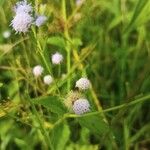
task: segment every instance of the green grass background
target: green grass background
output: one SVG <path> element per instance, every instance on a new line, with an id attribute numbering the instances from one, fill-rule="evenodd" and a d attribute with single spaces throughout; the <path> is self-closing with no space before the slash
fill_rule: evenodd
<path id="1" fill-rule="evenodd" d="M 13 7 L 17 1 L 13 0 L 0 0 L 0 99 L 0 149 L 3 150 L 38 150 L 42 149 L 67 150 L 96 150 L 100 149 L 137 150 L 150 150 L 150 66 L 150 0 L 87 0 L 80 6 L 76 6 L 74 0 L 40 0 L 30 1 L 36 13 L 44 14 L 49 17 L 47 23 L 40 28 L 32 27 L 27 34 L 16 34 L 9 25 L 14 15 L 13 11 Z M 62 103 L 71 89 L 74 89 L 75 83 L 81 76 L 87 76 L 90 80 L 92 84 L 92 88 L 85 93 L 86 97 L 90 101 L 93 111 L 86 116 L 81 118 L 66 111 Z M 32 74 L 32 68 L 39 63 L 43 66 L 45 75 L 50 73 L 55 79 L 55 83 L 48 87 L 43 84 L 42 77 L 36 81 Z M 50 60 L 51 56 L 56 50 L 64 55 L 64 62 L 59 66 L 52 65 Z M 5 39 L 2 35 L 5 30 L 10 30 L 11 34 L 10 38 Z M 61 74 L 67 74 L 64 79 Z M 107 124 L 103 123 L 106 118 Z M 109 128 L 108 132 L 105 131 Z"/>

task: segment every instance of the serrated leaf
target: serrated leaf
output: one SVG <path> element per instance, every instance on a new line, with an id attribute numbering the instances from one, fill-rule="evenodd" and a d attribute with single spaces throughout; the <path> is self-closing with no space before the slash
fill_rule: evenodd
<path id="1" fill-rule="evenodd" d="M 61 147 L 61 150 L 64 150 L 65 148 L 65 146 L 68 140 L 69 140 L 70 132 L 68 125 L 66 124 L 60 123 L 62 124 L 60 124 L 56 126 L 55 127 L 52 131 L 50 135 L 51 135 L 51 138 L 53 146 L 55 150 L 60 150 Z"/>
<path id="2" fill-rule="evenodd" d="M 80 125 L 89 129 L 91 132 L 96 133 L 99 135 L 108 134 L 108 133 L 110 130 L 110 129 L 108 125 L 103 119 L 100 115 L 93 115 L 91 116 L 86 116 L 77 118 L 79 119 L 79 121 Z"/>
<path id="3" fill-rule="evenodd" d="M 59 47 L 64 49 L 65 47 L 65 42 L 64 38 L 63 38 L 59 36 L 55 36 L 48 38 L 47 43 L 52 45 L 55 46 Z"/>
<path id="4" fill-rule="evenodd" d="M 59 98 L 61 97 L 55 96 L 48 96 L 46 97 L 41 97 L 32 99 L 32 102 L 35 104 L 39 104 L 49 109 L 53 112 L 58 114 L 62 114 L 66 113 L 66 109 L 62 102 L 63 101 Z"/>

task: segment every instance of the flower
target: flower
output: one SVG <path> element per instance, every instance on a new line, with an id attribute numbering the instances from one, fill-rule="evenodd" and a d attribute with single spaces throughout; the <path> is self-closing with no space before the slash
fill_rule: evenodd
<path id="1" fill-rule="evenodd" d="M 33 18 L 30 14 L 23 12 L 19 13 L 17 13 L 15 17 L 13 19 L 11 23 L 11 25 L 16 32 L 18 33 L 19 32 L 23 32 L 23 33 L 27 32 L 31 25 L 33 21 Z"/>
<path id="2" fill-rule="evenodd" d="M 73 112 L 74 110 L 75 114 L 80 115 L 90 111 L 90 107 L 89 109 L 90 105 L 87 99 L 79 99 L 75 101 L 73 105 Z"/>
<path id="3" fill-rule="evenodd" d="M 81 90 L 85 90 L 90 88 L 90 81 L 86 78 L 80 78 L 76 83 L 75 87 L 77 87 Z"/>
<path id="4" fill-rule="evenodd" d="M 43 80 L 45 84 L 50 85 L 53 81 L 53 79 L 51 75 L 47 75 L 43 77 L 45 78 Z"/>
<path id="5" fill-rule="evenodd" d="M 70 91 L 67 96 L 65 100 L 64 101 L 65 106 L 71 111 L 72 109 L 72 104 L 77 100 L 81 98 L 83 98 L 83 96 L 80 92 L 76 91 Z"/>
<path id="6" fill-rule="evenodd" d="M 52 55 L 52 63 L 55 64 L 60 64 L 63 60 L 63 55 L 57 52 L 56 53 Z"/>
<path id="7" fill-rule="evenodd" d="M 84 2 L 84 0 L 76 0 L 76 5 L 79 6 L 83 4 Z"/>
<path id="8" fill-rule="evenodd" d="M 3 32 L 3 37 L 7 39 L 8 38 L 10 37 L 11 33 L 9 30 L 7 30 Z"/>
<path id="9" fill-rule="evenodd" d="M 20 32 L 24 32 L 23 33 L 27 32 L 33 22 L 34 19 L 33 18 L 30 13 L 32 12 L 32 8 L 31 4 L 28 4 L 26 0 L 23 0 L 25 1 L 18 2 L 15 7 L 14 9 L 16 14 L 11 22 L 11 24 L 10 24 L 16 32 L 16 33 Z"/>
<path id="10" fill-rule="evenodd" d="M 47 17 L 43 15 L 39 16 L 38 16 L 35 21 L 35 25 L 39 27 L 45 23 L 47 19 Z"/>
<path id="11" fill-rule="evenodd" d="M 40 76 L 43 72 L 43 70 L 44 70 L 42 66 L 38 65 L 33 68 L 33 73 L 35 77 L 36 77 Z"/>
<path id="12" fill-rule="evenodd" d="M 14 9 L 16 14 L 23 13 L 21 12 L 28 13 L 32 12 L 32 8 L 31 4 L 28 4 L 26 0 L 20 2 L 18 2 L 15 7 Z"/>

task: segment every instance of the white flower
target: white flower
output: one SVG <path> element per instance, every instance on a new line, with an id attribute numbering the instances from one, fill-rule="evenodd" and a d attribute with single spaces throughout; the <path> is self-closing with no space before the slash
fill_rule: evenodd
<path id="1" fill-rule="evenodd" d="M 89 88 L 90 88 L 90 81 L 86 78 L 81 78 L 76 82 L 76 86 L 74 87 L 77 87 L 81 90 L 85 90 Z"/>
<path id="2" fill-rule="evenodd" d="M 51 75 L 47 75 L 43 77 L 45 78 L 43 80 L 45 84 L 50 85 L 53 81 L 53 79 Z"/>
<path id="3" fill-rule="evenodd" d="M 14 9 L 15 9 L 16 14 L 24 12 L 24 13 L 28 13 L 32 12 L 32 8 L 31 4 L 28 4 L 26 0 L 20 2 L 18 2 L 15 7 Z"/>
<path id="4" fill-rule="evenodd" d="M 80 115 L 90 111 L 90 105 L 87 99 L 83 99 L 79 98 L 81 99 L 76 100 L 73 105 L 73 110 L 75 113 L 76 114 Z"/>
<path id="5" fill-rule="evenodd" d="M 38 16 L 35 21 L 35 25 L 39 27 L 45 23 L 47 19 L 47 17 L 43 15 L 44 16 Z"/>
<path id="6" fill-rule="evenodd" d="M 59 54 L 61 53 L 56 52 L 56 53 L 52 55 L 52 63 L 55 64 L 60 64 L 63 60 L 63 55 Z"/>
<path id="7" fill-rule="evenodd" d="M 76 0 L 76 5 L 79 6 L 83 4 L 84 0 Z"/>
<path id="8" fill-rule="evenodd" d="M 18 33 L 19 32 L 23 32 L 23 33 L 27 32 L 31 25 L 33 21 L 33 17 L 29 14 L 24 12 L 23 12 L 16 14 L 16 15 L 13 19 L 11 23 L 12 26 L 14 30 Z"/>
<path id="9" fill-rule="evenodd" d="M 9 30 L 7 30 L 3 32 L 3 37 L 7 39 L 8 38 L 10 37 L 11 33 Z"/>
<path id="10" fill-rule="evenodd" d="M 36 77 L 40 76 L 43 72 L 44 70 L 42 66 L 38 65 L 33 68 L 33 73 L 35 77 Z"/>

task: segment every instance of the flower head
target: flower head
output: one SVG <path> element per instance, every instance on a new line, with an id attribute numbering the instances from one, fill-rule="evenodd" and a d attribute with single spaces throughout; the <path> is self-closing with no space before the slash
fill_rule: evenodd
<path id="1" fill-rule="evenodd" d="M 15 7 L 14 9 L 16 14 L 24 12 L 24 13 L 28 13 L 32 12 L 32 8 L 31 4 L 28 4 L 26 0 L 23 1 L 19 2 L 18 2 Z"/>
<path id="2" fill-rule="evenodd" d="M 75 87 L 77 87 L 81 90 L 85 90 L 90 88 L 90 81 L 86 78 L 80 78 L 76 83 Z"/>
<path id="3" fill-rule="evenodd" d="M 3 32 L 3 37 L 6 39 L 10 37 L 11 33 L 9 30 L 7 30 Z"/>
<path id="4" fill-rule="evenodd" d="M 64 102 L 65 106 L 70 110 L 72 110 L 72 104 L 77 100 L 84 97 L 83 96 L 83 95 L 77 91 L 70 91 L 67 96 Z"/>
<path id="5" fill-rule="evenodd" d="M 51 75 L 47 75 L 43 77 L 45 78 L 43 80 L 45 84 L 50 85 L 53 81 L 53 79 Z"/>
<path id="6" fill-rule="evenodd" d="M 76 0 L 76 5 L 79 6 L 83 4 L 84 0 Z"/>
<path id="7" fill-rule="evenodd" d="M 42 66 L 38 65 L 33 68 L 33 73 L 35 77 L 36 77 L 40 76 L 43 72 L 43 70 L 44 70 Z"/>
<path id="8" fill-rule="evenodd" d="M 80 115 L 90 111 L 90 105 L 87 99 L 83 99 L 79 98 L 81 99 L 76 100 L 73 105 L 73 111 L 76 113 L 74 114 Z"/>
<path id="9" fill-rule="evenodd" d="M 57 52 L 56 53 L 52 55 L 52 63 L 55 64 L 60 64 L 63 60 L 63 55 Z"/>
<path id="10" fill-rule="evenodd" d="M 38 16 L 35 21 L 35 25 L 39 27 L 45 23 L 47 19 L 47 17 L 43 15 L 42 16 Z"/>
<path id="11" fill-rule="evenodd" d="M 23 12 L 16 14 L 16 15 L 13 19 L 11 23 L 11 25 L 16 32 L 23 32 L 23 33 L 27 32 L 31 25 L 33 21 L 33 17 L 29 14 L 24 12 Z"/>

